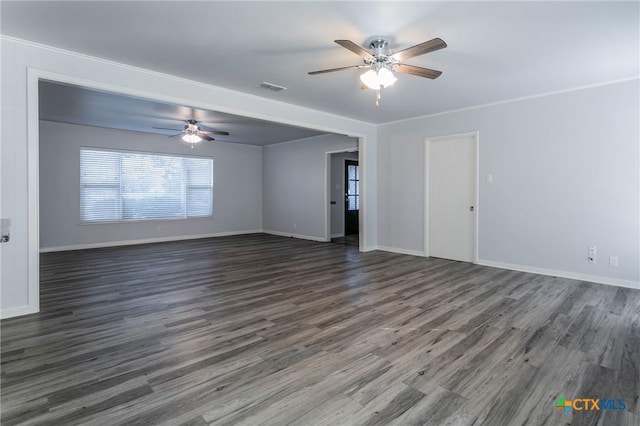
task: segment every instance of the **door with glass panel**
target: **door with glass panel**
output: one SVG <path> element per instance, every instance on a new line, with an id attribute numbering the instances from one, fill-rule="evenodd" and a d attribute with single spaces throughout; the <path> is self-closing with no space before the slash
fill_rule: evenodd
<path id="1" fill-rule="evenodd" d="M 352 160 L 345 160 L 345 235 L 359 234 L 359 212 L 360 198 L 359 189 L 359 176 L 360 178 L 358 161 Z"/>

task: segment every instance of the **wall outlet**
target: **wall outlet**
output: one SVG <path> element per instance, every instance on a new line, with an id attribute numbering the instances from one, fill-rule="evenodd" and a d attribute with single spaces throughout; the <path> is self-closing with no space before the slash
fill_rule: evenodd
<path id="1" fill-rule="evenodd" d="M 618 267 L 618 257 L 616 256 L 610 256 L 609 259 L 609 266 L 612 267 Z"/>
<path id="2" fill-rule="evenodd" d="M 588 263 L 591 264 L 596 264 L 597 256 L 597 247 L 594 245 L 590 245 L 588 248 Z"/>
<path id="3" fill-rule="evenodd" d="M 163 227 L 162 225 L 158 225 L 157 230 L 158 228 L 158 232 L 163 232 Z"/>

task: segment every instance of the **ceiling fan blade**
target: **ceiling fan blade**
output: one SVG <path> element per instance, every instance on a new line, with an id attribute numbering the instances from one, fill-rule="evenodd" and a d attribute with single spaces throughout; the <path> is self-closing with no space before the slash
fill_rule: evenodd
<path id="1" fill-rule="evenodd" d="M 209 141 L 214 141 L 215 139 L 207 135 L 201 133 L 197 136 L 199 136 L 203 139 Z"/>
<path id="2" fill-rule="evenodd" d="M 229 135 L 229 132 L 224 131 L 206 130 L 202 130 L 199 132 L 203 133 L 207 133 L 217 135 Z"/>
<path id="3" fill-rule="evenodd" d="M 308 72 L 309 75 L 315 75 L 325 73 L 333 72 L 351 69 L 355 69 L 368 68 L 371 66 L 367 65 L 352 65 L 354 66 L 349 66 L 330 69 Z"/>
<path id="4" fill-rule="evenodd" d="M 170 128 L 154 127 L 152 128 L 155 129 L 166 130 L 177 131 L 181 131 L 181 129 Z"/>
<path id="5" fill-rule="evenodd" d="M 374 57 L 369 51 L 349 40 L 334 40 L 336 43 L 349 50 L 365 59 L 374 59 Z"/>
<path id="6" fill-rule="evenodd" d="M 393 70 L 400 73 L 410 74 L 418 76 L 427 78 L 434 79 L 438 77 L 442 74 L 442 71 L 433 70 L 431 69 L 414 66 L 405 64 L 398 64 L 394 66 Z"/>
<path id="7" fill-rule="evenodd" d="M 431 52 L 442 49 L 447 47 L 447 45 L 442 39 L 438 38 L 433 39 L 408 48 L 395 53 L 391 57 L 399 61 L 402 61 L 407 59 L 413 57 Z"/>

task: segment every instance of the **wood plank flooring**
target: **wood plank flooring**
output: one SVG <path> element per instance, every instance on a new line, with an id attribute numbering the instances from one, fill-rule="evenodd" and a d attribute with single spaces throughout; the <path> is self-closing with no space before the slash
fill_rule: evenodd
<path id="1" fill-rule="evenodd" d="M 357 234 L 352 234 L 347 236 L 332 238 L 331 241 L 332 243 L 343 244 L 355 246 L 359 247 L 359 235 Z"/>
<path id="2" fill-rule="evenodd" d="M 440 259 L 428 259 L 382 252 L 359 253 L 356 247 L 259 235 L 253 235 L 46 254 L 41 255 L 41 313 L 1 322 L 1 425 L 457 425 L 640 425 L 640 291 L 505 270 Z M 574 411 L 565 414 L 553 408 L 557 398 L 625 399 L 626 410 Z"/>

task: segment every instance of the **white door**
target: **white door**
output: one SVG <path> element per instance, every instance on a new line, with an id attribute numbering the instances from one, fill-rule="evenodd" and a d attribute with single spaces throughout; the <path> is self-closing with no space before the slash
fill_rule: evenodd
<path id="1" fill-rule="evenodd" d="M 476 152 L 476 135 L 472 134 L 431 139 L 427 140 L 427 181 L 428 235 L 425 237 L 429 256 L 470 262 L 474 262 L 475 234 Z"/>

